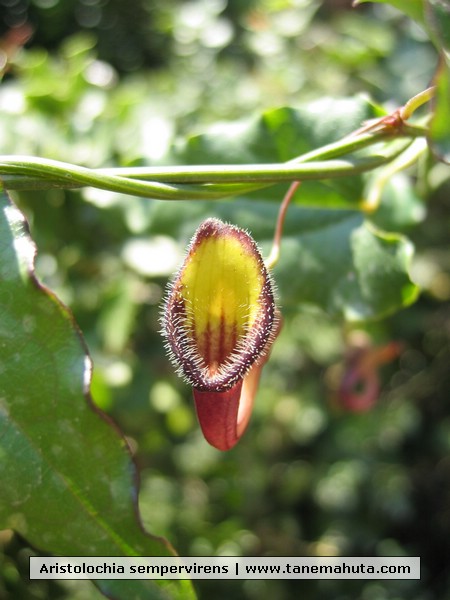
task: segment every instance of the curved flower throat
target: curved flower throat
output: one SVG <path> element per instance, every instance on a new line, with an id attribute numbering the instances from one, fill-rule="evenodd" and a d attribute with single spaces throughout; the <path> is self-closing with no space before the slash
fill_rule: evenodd
<path id="1" fill-rule="evenodd" d="M 205 417 L 202 413 L 203 404 L 208 403 L 207 420 L 211 420 L 217 430 L 223 428 L 240 429 L 238 416 L 239 408 L 244 398 L 242 386 L 247 375 L 254 365 L 262 364 L 262 359 L 273 340 L 277 324 L 277 314 L 271 280 L 255 242 L 245 231 L 215 219 L 208 219 L 201 224 L 191 241 L 186 259 L 170 288 L 163 313 L 163 332 L 173 360 L 181 373 L 193 387 L 197 411 L 204 434 L 208 441 L 217 447 L 225 444 L 210 439 L 210 432 L 205 430 Z M 226 417 L 226 423 L 220 422 Z M 236 423 L 231 423 L 236 416 Z"/>

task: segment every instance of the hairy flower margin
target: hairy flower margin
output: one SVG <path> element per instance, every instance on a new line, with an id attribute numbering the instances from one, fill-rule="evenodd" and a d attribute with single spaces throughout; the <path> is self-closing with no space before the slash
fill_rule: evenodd
<path id="1" fill-rule="evenodd" d="M 185 261 L 169 287 L 162 315 L 162 331 L 170 357 L 179 372 L 192 387 L 198 419 L 206 440 L 219 450 L 229 450 L 235 445 L 244 432 L 249 422 L 262 368 L 268 357 L 268 352 L 280 328 L 279 312 L 275 306 L 274 287 L 257 245 L 248 233 L 237 227 L 210 217 L 201 224 L 191 240 Z"/>

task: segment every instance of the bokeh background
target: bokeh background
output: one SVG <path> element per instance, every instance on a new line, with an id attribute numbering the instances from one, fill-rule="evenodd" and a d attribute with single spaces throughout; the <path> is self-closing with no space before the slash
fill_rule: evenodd
<path id="1" fill-rule="evenodd" d="M 250 428 L 234 451 L 222 454 L 209 447 L 198 430 L 189 388 L 175 376 L 163 349 L 158 319 L 165 286 L 183 256 L 184 247 L 203 216 L 230 214 L 226 203 L 159 203 L 93 190 L 16 192 L 13 197 L 26 214 L 39 249 L 37 273 L 73 311 L 95 363 L 92 391 L 95 402 L 116 421 L 128 439 L 141 473 L 139 504 L 146 529 L 168 538 L 181 555 L 277 555 L 422 556 L 421 581 L 199 581 L 194 584 L 201 599 L 316 600 L 440 600 L 450 597 L 450 253 L 449 249 L 450 183 L 448 168 L 428 161 L 412 174 L 420 200 L 412 213 L 397 222 L 417 247 L 412 274 L 423 290 L 416 304 L 382 321 L 361 326 L 358 335 L 378 347 L 394 340 L 402 350 L 380 369 L 381 391 L 373 406 L 360 413 L 343 406 L 335 392 L 340 375 L 348 369 L 348 341 L 355 333 L 314 308 L 280 301 L 286 322 L 265 371 Z M 352 7 L 348 0 L 40 0 L 0 0 L 0 27 L 0 154 L 33 154 L 93 167 L 160 164 L 185 137 L 219 121 L 240 118 L 266 108 L 304 103 L 325 96 L 352 96 L 362 93 L 394 108 L 429 85 L 437 61 L 436 52 L 416 25 L 386 5 Z M 101 598 L 90 582 L 28 582 L 28 555 L 39 552 L 10 531 L 0 532 L 0 599 Z M 238 204 L 232 215 L 258 239 L 272 226 L 276 209 L 256 215 Z"/>

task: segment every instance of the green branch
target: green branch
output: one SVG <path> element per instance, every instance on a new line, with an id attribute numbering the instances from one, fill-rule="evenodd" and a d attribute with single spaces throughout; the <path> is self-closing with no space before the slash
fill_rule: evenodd
<path id="1" fill-rule="evenodd" d="M 53 160 L 26 156 L 0 156 L 0 179 L 6 188 L 20 190 L 28 189 L 73 188 L 88 186 L 125 194 L 168 200 L 217 199 L 250 192 L 275 183 L 299 180 L 320 180 L 358 174 L 387 164 L 407 148 L 413 138 L 423 134 L 422 128 L 411 128 L 397 137 L 385 131 L 368 134 L 349 136 L 337 142 L 299 156 L 285 163 L 274 164 L 224 165 L 126 168 L 110 169 L 91 169 Z M 374 154 L 358 155 L 358 151 L 373 145 L 377 147 Z M 378 144 L 391 139 L 390 144 Z"/>

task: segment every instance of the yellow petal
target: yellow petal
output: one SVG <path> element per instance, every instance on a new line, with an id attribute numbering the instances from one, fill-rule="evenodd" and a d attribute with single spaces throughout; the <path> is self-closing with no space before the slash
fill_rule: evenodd
<path id="1" fill-rule="evenodd" d="M 175 362 L 189 382 L 199 391 L 222 391 L 230 389 L 269 347 L 276 324 L 274 297 L 271 280 L 255 242 L 245 231 L 215 219 L 208 219 L 200 225 L 190 245 L 187 257 L 172 285 L 165 306 L 163 320 L 163 330 Z"/>

